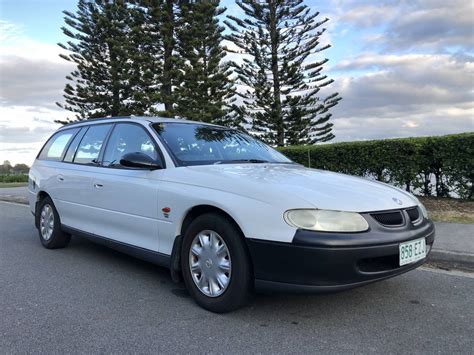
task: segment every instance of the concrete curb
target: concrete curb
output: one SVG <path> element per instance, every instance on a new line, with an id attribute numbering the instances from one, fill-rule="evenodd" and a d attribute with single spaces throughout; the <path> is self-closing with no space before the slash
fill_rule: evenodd
<path id="1" fill-rule="evenodd" d="M 431 252 L 427 262 L 435 264 L 440 266 L 444 268 L 465 270 L 474 271 L 474 254 L 468 253 L 457 252 L 445 250 L 433 249 Z"/>

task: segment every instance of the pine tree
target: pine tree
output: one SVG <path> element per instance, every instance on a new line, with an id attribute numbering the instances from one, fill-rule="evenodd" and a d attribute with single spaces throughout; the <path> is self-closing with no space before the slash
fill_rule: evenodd
<path id="1" fill-rule="evenodd" d="M 233 63 L 239 82 L 248 88 L 240 93 L 246 113 L 252 120 L 252 130 L 270 144 L 281 146 L 288 144 L 313 144 L 317 142 L 333 139 L 330 108 L 336 105 L 341 98 L 336 92 L 324 98 L 318 97 L 320 89 L 332 83 L 322 72 L 323 66 L 328 60 L 315 61 L 315 55 L 330 46 L 320 46 L 320 36 L 325 32 L 325 28 L 321 28 L 329 19 L 317 20 L 319 12 L 314 12 L 300 0 L 236 0 L 237 5 L 243 10 L 245 16 L 240 17 L 228 15 L 225 22 L 232 33 L 225 37 L 234 43 L 245 56 L 242 64 Z"/>
<path id="2" fill-rule="evenodd" d="M 181 0 L 179 4 L 180 16 L 178 25 L 176 46 L 180 69 L 179 84 L 174 93 L 176 100 L 176 115 L 193 120 L 239 126 L 230 119 L 228 105 L 232 105 L 234 92 L 230 76 L 229 66 L 221 62 L 226 54 L 221 44 L 224 28 L 219 25 L 218 16 L 224 12 L 225 8 L 219 7 L 219 1 L 211 0 L 194 1 L 190 0 Z"/>
<path id="3" fill-rule="evenodd" d="M 63 59 L 77 64 L 77 68 L 65 78 L 69 81 L 64 88 L 64 104 L 57 103 L 57 105 L 76 114 L 76 119 L 80 120 L 93 117 L 127 115 L 133 114 L 137 115 L 145 113 L 151 106 L 156 98 L 153 86 L 154 76 L 149 67 L 142 66 L 146 59 L 141 48 L 147 45 L 142 42 L 141 29 L 145 25 L 137 7 L 131 7 L 129 2 L 124 0 L 98 0 L 94 1 L 80 0 L 75 14 L 64 10 L 66 27 L 62 27 L 63 33 L 71 39 L 65 44 L 58 44 L 63 48 L 73 53 L 60 55 Z M 66 124 L 68 121 L 58 121 Z"/>
<path id="4" fill-rule="evenodd" d="M 155 75 L 155 86 L 158 90 L 158 98 L 155 102 L 163 105 L 163 110 L 153 110 L 153 112 L 165 117 L 174 117 L 175 100 L 174 89 L 179 83 L 177 78 L 179 73 L 177 52 L 176 47 L 176 39 L 179 22 L 180 14 L 178 5 L 181 0 L 136 0 L 138 6 L 144 14 L 146 26 L 142 29 L 142 35 L 148 44 L 145 48 L 145 54 L 151 59 L 145 62 L 154 64 L 150 65 Z"/>

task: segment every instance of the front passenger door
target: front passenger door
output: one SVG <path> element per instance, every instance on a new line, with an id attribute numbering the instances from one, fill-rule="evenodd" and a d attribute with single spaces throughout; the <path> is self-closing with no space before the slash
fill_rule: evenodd
<path id="1" fill-rule="evenodd" d="M 129 123 L 117 123 L 114 128 L 107 143 L 101 164 L 101 168 L 92 181 L 94 193 L 94 205 L 100 215 L 101 229 L 98 234 L 116 241 L 154 251 L 158 251 L 158 212 L 159 208 L 158 179 L 163 171 L 159 170 L 152 171 L 144 169 L 128 168 L 120 165 L 120 159 L 127 153 L 141 152 L 148 155 L 155 160 L 160 160 L 158 149 L 153 139 L 141 124 Z"/>

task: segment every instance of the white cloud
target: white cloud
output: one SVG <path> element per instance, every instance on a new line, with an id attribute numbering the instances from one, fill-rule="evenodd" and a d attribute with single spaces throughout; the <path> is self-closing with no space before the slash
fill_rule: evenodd
<path id="1" fill-rule="evenodd" d="M 399 1 L 395 0 L 374 1 L 364 0 L 333 0 L 332 2 L 337 10 L 338 22 L 340 27 L 350 27 L 354 30 L 368 29 L 380 27 L 384 28 L 380 33 L 367 35 L 364 45 L 372 48 L 382 46 L 387 50 L 401 52 L 406 52 L 410 50 L 417 50 L 441 51 L 454 47 L 462 47 L 472 51 L 474 47 L 474 2 L 463 0 L 432 0 L 428 1 L 422 0 Z"/>
<path id="2" fill-rule="evenodd" d="M 369 27 L 381 25 L 383 23 L 393 19 L 398 13 L 396 5 L 390 4 L 385 4 L 381 2 L 362 3 L 359 5 L 353 4 L 355 6 L 348 11 L 347 10 L 352 4 L 346 2 L 345 4 L 340 4 L 340 6 L 344 6 L 345 10 L 339 15 L 339 21 L 346 24 L 351 24 L 360 27 Z"/>
<path id="3" fill-rule="evenodd" d="M 47 107 L 53 109 L 56 107 L 55 102 L 62 100 L 62 89 L 65 83 L 65 76 L 73 70 L 73 66 L 66 63 L 60 63 L 47 59 L 17 55 L 9 55 L 1 53 L 0 58 L 0 74 L 1 78 L 0 97 L 0 102 L 6 106 L 16 106 L 23 105 L 41 107 Z"/>
<path id="4" fill-rule="evenodd" d="M 382 0 L 377 2 L 366 0 L 333 0 L 338 18 L 338 28 L 348 29 L 360 39 L 360 51 L 354 52 L 352 57 L 341 61 L 331 68 L 331 75 L 336 77 L 335 87 L 344 99 L 333 109 L 336 139 L 345 140 L 427 135 L 438 135 L 469 131 L 474 131 L 474 59 L 472 55 L 474 39 L 474 5 L 473 1 L 415 0 L 408 1 Z"/>
<path id="5" fill-rule="evenodd" d="M 59 46 L 32 40 L 24 35 L 20 27 L 4 21 L 0 21 L 0 30 L 0 71 L 1 84 L 0 89 L 0 103 L 4 106 L 30 106 L 55 108 L 55 102 L 62 99 L 62 91 L 65 81 L 64 77 L 73 70 L 74 66 L 59 57 L 59 53 L 66 53 Z"/>
<path id="6" fill-rule="evenodd" d="M 448 104 L 452 106 L 462 103 L 471 103 L 474 99 L 472 88 L 474 74 L 474 58 L 466 58 L 460 59 L 455 56 L 447 55 L 382 55 L 374 53 L 360 56 L 340 63 L 333 69 L 349 71 L 339 85 L 339 89 L 345 99 L 352 103 L 350 110 L 353 115 L 364 115 L 367 111 L 378 107 L 395 106 L 397 111 L 408 111 L 411 105 L 418 105 L 422 104 L 434 107 L 440 104 Z M 357 71 L 354 76 L 350 76 L 353 70 Z"/>
<path id="7" fill-rule="evenodd" d="M 0 161 L 9 160 L 13 163 L 26 163 L 31 164 L 36 154 L 46 139 L 59 125 L 54 123 L 54 120 L 64 119 L 68 116 L 67 112 L 55 106 L 55 101 L 61 100 L 63 86 L 65 82 L 64 76 L 71 71 L 72 66 L 58 56 L 63 51 L 56 45 L 34 41 L 24 35 L 21 27 L 5 21 L 0 21 Z"/>
<path id="8" fill-rule="evenodd" d="M 336 83 L 336 88 L 344 99 L 334 109 L 336 140 L 351 140 L 359 138 L 378 138 L 429 135 L 438 135 L 470 131 L 474 131 L 474 93 L 472 84 L 474 77 L 474 60 L 468 56 L 402 54 L 398 55 L 383 55 L 375 53 L 368 53 L 342 62 L 334 68 L 342 76 Z"/>
<path id="9" fill-rule="evenodd" d="M 66 113 L 62 111 L 25 106 L 0 106 L 0 162 L 7 160 L 14 164 L 19 163 L 24 163 L 31 164 L 39 150 L 46 140 L 60 125 L 54 123 L 54 120 L 66 118 Z"/>
<path id="10" fill-rule="evenodd" d="M 407 7 L 402 16 L 398 16 L 390 25 L 386 33 L 385 40 L 388 47 L 400 50 L 400 46 L 405 49 L 412 48 L 420 49 L 421 48 L 432 48 L 439 49 L 448 48 L 452 46 L 462 46 L 470 49 L 474 49 L 474 2 L 462 0 L 440 1 L 435 0 L 430 2 L 422 1 L 412 1 Z"/>

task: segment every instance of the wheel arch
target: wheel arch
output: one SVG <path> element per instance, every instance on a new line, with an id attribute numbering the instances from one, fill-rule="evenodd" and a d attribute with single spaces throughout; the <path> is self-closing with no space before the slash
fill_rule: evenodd
<path id="1" fill-rule="evenodd" d="M 172 279 L 177 282 L 181 280 L 181 264 L 180 260 L 181 248 L 184 233 L 186 229 L 191 223 L 195 219 L 200 216 L 207 213 L 215 213 L 222 216 L 235 226 L 241 236 L 244 247 L 247 250 L 252 269 L 253 271 L 253 263 L 248 250 L 244 234 L 242 229 L 235 219 L 229 213 L 218 207 L 208 204 L 201 204 L 192 207 L 186 212 L 178 229 L 179 234 L 175 239 L 172 250 L 170 267 Z"/>
<path id="2" fill-rule="evenodd" d="M 42 190 L 41 190 L 36 193 L 35 211 L 35 225 L 38 229 L 39 227 L 39 215 L 38 207 L 41 201 L 48 197 L 51 198 L 51 197 L 46 191 Z"/>
<path id="3" fill-rule="evenodd" d="M 229 213 L 218 207 L 212 205 L 206 204 L 201 204 L 193 207 L 188 210 L 184 216 L 181 225 L 179 229 L 179 234 L 183 235 L 185 230 L 194 219 L 204 214 L 209 213 L 215 213 L 221 215 L 231 222 L 235 226 L 239 232 L 242 238 L 245 238 L 245 236 L 242 229 L 235 219 Z"/>
<path id="4" fill-rule="evenodd" d="M 40 190 L 36 195 L 36 202 L 39 202 L 43 200 L 44 198 L 48 197 L 52 198 L 51 197 L 46 191 L 43 190 Z"/>

